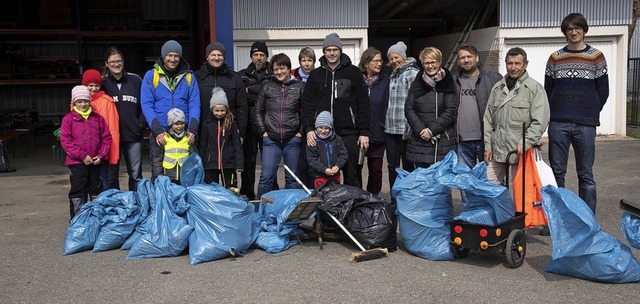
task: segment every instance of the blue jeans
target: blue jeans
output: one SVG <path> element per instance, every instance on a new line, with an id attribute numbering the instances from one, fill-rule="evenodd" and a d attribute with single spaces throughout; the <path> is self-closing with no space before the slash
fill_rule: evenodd
<path id="1" fill-rule="evenodd" d="M 465 164 L 471 169 L 480 162 L 484 160 L 484 145 L 482 140 L 472 140 L 468 141 L 459 141 L 457 148 L 458 162 Z"/>
<path id="2" fill-rule="evenodd" d="M 129 191 L 136 191 L 138 182 L 142 179 L 142 142 L 121 142 L 121 159 L 124 159 L 126 166 L 127 172 L 129 177 L 128 182 Z"/>
<path id="3" fill-rule="evenodd" d="M 567 166 L 570 146 L 573 146 L 575 158 L 576 168 L 579 184 L 579 196 L 589 207 L 595 215 L 597 199 L 596 183 L 593 176 L 593 168 L 595 156 L 595 147 L 596 127 L 571 123 L 559 122 L 550 121 L 548 130 L 549 142 L 549 159 L 558 187 L 565 188 L 565 175 L 567 170 Z"/>
<path id="4" fill-rule="evenodd" d="M 468 141 L 459 141 L 457 146 L 457 150 L 458 162 L 467 165 L 471 169 L 480 162 L 484 161 L 484 144 L 482 140 L 470 140 Z M 462 202 L 466 205 L 467 200 L 466 195 L 464 191 L 460 191 L 461 197 Z"/>
<path id="5" fill-rule="evenodd" d="M 282 143 L 271 140 L 269 137 L 265 136 L 261 138 L 263 142 L 261 164 L 261 173 L 258 185 L 258 194 L 256 198 L 260 198 L 264 194 L 272 190 L 279 166 L 281 160 L 284 160 L 284 164 L 288 166 L 296 175 L 298 171 L 298 166 L 302 148 L 302 137 L 294 137 Z M 294 177 L 285 171 L 285 188 L 288 189 L 300 188 Z"/>

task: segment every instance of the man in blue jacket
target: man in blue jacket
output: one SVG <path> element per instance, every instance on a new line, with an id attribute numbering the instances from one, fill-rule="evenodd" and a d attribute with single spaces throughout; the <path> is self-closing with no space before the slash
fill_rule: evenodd
<path id="1" fill-rule="evenodd" d="M 161 56 L 157 61 L 153 68 L 144 75 L 141 90 L 141 103 L 143 112 L 151 130 L 149 145 L 151 157 L 152 173 L 151 179 L 153 182 L 162 171 L 162 163 L 164 156 L 165 134 L 169 126 L 165 115 L 173 108 L 177 108 L 183 111 L 188 125 L 187 135 L 190 145 L 194 143 L 198 132 L 200 113 L 200 97 L 198 85 L 188 63 L 182 59 L 182 46 L 174 40 L 169 40 L 161 47 Z"/>

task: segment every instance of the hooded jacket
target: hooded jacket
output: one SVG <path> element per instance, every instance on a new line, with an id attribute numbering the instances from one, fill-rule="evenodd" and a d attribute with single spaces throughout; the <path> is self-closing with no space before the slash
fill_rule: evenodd
<path id="1" fill-rule="evenodd" d="M 395 71 L 393 71 L 390 77 L 389 104 L 384 124 L 385 124 L 385 133 L 396 135 L 403 135 L 407 130 L 407 126 L 404 111 L 404 107 L 410 87 L 420 70 L 414 58 L 410 57 L 407 62 Z"/>
<path id="2" fill-rule="evenodd" d="M 348 157 L 346 148 L 341 138 L 333 131 L 332 135 L 325 139 L 321 139 L 316 134 L 316 146 L 312 147 L 310 146 L 306 146 L 306 155 L 310 173 L 316 177 L 326 176 L 325 170 L 334 166 L 338 166 L 338 168 L 343 168 L 347 161 Z"/>
<path id="3" fill-rule="evenodd" d="M 213 87 L 221 87 L 226 94 L 230 110 L 238 124 L 238 128 L 242 137 L 244 138 L 247 124 L 247 96 L 244 84 L 240 76 L 225 64 L 218 68 L 214 68 L 205 62 L 195 74 L 197 79 L 200 93 L 200 121 L 206 120 L 211 112 L 210 105 L 210 101 L 212 94 Z"/>
<path id="4" fill-rule="evenodd" d="M 302 101 L 302 122 L 306 133 L 314 130 L 315 118 L 321 111 L 328 111 L 333 114 L 335 131 L 339 136 L 352 135 L 369 136 L 371 113 L 369 96 L 363 81 L 361 71 L 351 63 L 350 58 L 345 54 L 341 54 L 339 65 L 333 70 L 329 68 L 326 57 L 322 56 L 319 61 L 321 66 L 312 71 L 305 85 Z"/>
<path id="5" fill-rule="evenodd" d="M 416 163 L 426 163 L 431 164 L 443 159 L 448 152 L 456 148 L 456 134 L 455 127 L 458 104 L 455 84 L 450 72 L 445 69 L 445 77 L 433 87 L 426 83 L 422 78 L 424 71 L 418 73 L 410 89 L 405 106 L 405 115 L 412 132 L 408 141 L 406 154 L 409 161 Z M 429 128 L 433 135 L 431 140 L 424 141 L 420 136 L 420 132 L 425 128 Z"/>
<path id="6" fill-rule="evenodd" d="M 257 100 L 256 107 L 255 120 L 258 127 L 259 134 L 266 132 L 270 139 L 276 142 L 283 143 L 294 137 L 298 132 L 302 133 L 302 130 L 300 121 L 301 99 L 303 92 L 304 84 L 293 77 L 286 83 L 280 82 L 273 77 L 264 83 Z"/>
<path id="7" fill-rule="evenodd" d="M 142 110 L 146 119 L 149 124 L 154 137 L 168 130 L 169 126 L 167 122 L 166 115 L 170 109 L 177 108 L 183 111 L 186 118 L 188 131 L 194 134 L 198 134 L 200 114 L 200 95 L 196 77 L 191 77 L 191 81 L 187 80 L 186 74 L 189 73 L 193 74 L 187 62 L 181 59 L 181 61 L 177 68 L 177 72 L 172 81 L 163 69 L 162 59 L 159 59 L 151 70 L 144 75 L 141 90 L 141 102 Z M 154 86 L 154 73 L 159 73 L 159 82 Z"/>

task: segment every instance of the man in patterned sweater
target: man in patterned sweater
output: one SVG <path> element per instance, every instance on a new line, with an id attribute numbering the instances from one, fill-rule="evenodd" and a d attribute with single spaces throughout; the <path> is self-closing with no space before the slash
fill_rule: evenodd
<path id="1" fill-rule="evenodd" d="M 595 156 L 595 147 L 596 127 L 600 125 L 599 114 L 607 100 L 609 94 L 608 71 L 606 60 L 602 52 L 585 43 L 584 37 L 588 30 L 588 25 L 584 16 L 579 13 L 571 13 L 564 18 L 561 24 L 561 29 L 568 43 L 565 47 L 551 54 L 546 65 L 544 86 L 549 100 L 551 118 L 548 131 L 549 141 L 549 158 L 558 187 L 564 187 L 569 150 L 571 144 L 575 152 L 576 169 L 579 181 L 579 194 L 595 215 L 597 198 L 596 187 L 592 169 Z"/>

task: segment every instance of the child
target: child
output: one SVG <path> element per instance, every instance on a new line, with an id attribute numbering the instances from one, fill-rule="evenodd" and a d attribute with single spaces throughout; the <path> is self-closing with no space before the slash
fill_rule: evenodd
<path id="1" fill-rule="evenodd" d="M 91 105 L 92 111 L 103 117 L 106 122 L 112 138 L 111 147 L 106 159 L 101 166 L 102 191 L 109 189 L 119 189 L 119 164 L 120 147 L 119 116 L 116 105 L 112 97 L 100 90 L 103 84 L 100 72 L 94 69 L 87 69 L 82 76 L 82 85 L 88 86 L 91 96 Z"/>
<path id="2" fill-rule="evenodd" d="M 316 145 L 312 147 L 307 145 L 306 152 L 310 173 L 316 176 L 314 183 L 314 188 L 316 188 L 328 180 L 333 179 L 340 183 L 340 170 L 346 163 L 348 159 L 347 151 L 341 138 L 333 131 L 333 118 L 329 112 L 323 111 L 316 117 L 315 127 Z"/>
<path id="3" fill-rule="evenodd" d="M 169 130 L 165 134 L 164 156 L 162 164 L 163 168 L 163 175 L 169 177 L 173 183 L 180 184 L 180 169 L 185 159 L 189 156 L 192 151 L 187 134 L 185 129 L 186 125 L 186 118 L 184 112 L 177 108 L 172 108 L 167 114 L 167 122 L 169 126 Z"/>
<path id="4" fill-rule="evenodd" d="M 112 140 L 110 132 L 104 119 L 93 111 L 90 105 L 91 97 L 89 90 L 86 86 L 81 85 L 73 87 L 71 100 L 73 108 L 71 112 L 64 116 L 61 124 L 60 139 L 61 145 L 66 154 L 65 165 L 69 167 L 71 188 L 68 195 L 70 203 L 70 215 L 72 219 L 86 201 L 88 194 L 91 199 L 100 193 L 100 174 L 102 161 L 108 154 Z"/>
<path id="5" fill-rule="evenodd" d="M 225 91 L 219 87 L 214 87 L 210 101 L 210 108 L 211 112 L 203 124 L 199 142 L 199 150 L 205 171 L 205 183 L 209 184 L 214 182 L 219 183 L 221 174 L 224 188 L 237 188 L 237 173 L 243 172 L 244 164 L 243 152 L 238 128 L 233 115 L 229 110 L 228 102 Z"/>

